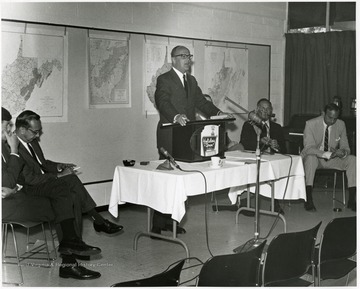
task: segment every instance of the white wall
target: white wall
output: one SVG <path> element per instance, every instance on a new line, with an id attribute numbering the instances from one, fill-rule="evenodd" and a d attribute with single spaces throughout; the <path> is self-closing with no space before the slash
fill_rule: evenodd
<path id="1" fill-rule="evenodd" d="M 271 45 L 270 97 L 278 120 L 282 124 L 284 84 L 284 31 L 286 15 L 286 2 L 207 2 L 186 2 L 182 3 L 148 2 L 81 2 L 77 3 L 65 2 L 40 2 L 36 3 L 4 2 L 0 5 L 2 19 L 58 24 L 81 27 L 111 29 L 125 31 L 224 41 L 244 42 Z M 87 104 L 88 94 L 88 76 L 86 66 L 86 47 L 87 29 L 67 28 L 69 39 L 69 78 L 68 82 L 69 114 L 67 123 L 45 123 L 42 145 L 48 158 L 53 160 L 74 162 L 82 167 L 80 178 L 84 182 L 112 179 L 114 167 L 127 157 L 139 160 L 157 159 L 155 132 L 158 116 L 144 116 L 142 110 L 142 75 L 131 75 L 132 108 L 111 109 L 89 109 Z M 139 35 L 131 38 L 131 49 L 143 49 L 143 37 Z M 142 59 L 132 62 L 131 72 L 138 70 Z"/>

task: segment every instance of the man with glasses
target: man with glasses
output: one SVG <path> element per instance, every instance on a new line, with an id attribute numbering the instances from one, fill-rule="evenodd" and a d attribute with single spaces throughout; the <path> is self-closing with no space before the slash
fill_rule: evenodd
<path id="1" fill-rule="evenodd" d="M 95 210 L 96 204 L 74 172 L 75 165 L 70 163 L 60 163 L 45 159 L 44 155 L 40 146 L 38 139 L 42 133 L 42 127 L 39 115 L 32 111 L 26 110 L 19 114 L 16 120 L 16 134 L 20 141 L 19 153 L 25 162 L 23 172 L 20 177 L 20 180 L 25 187 L 27 194 L 37 196 L 43 196 L 52 198 L 58 188 L 59 183 L 65 184 L 68 192 L 75 200 L 76 209 L 81 213 L 86 213 L 94 220 L 93 227 L 98 232 L 104 232 L 108 234 L 114 234 L 122 231 L 123 226 L 115 224 L 104 218 Z"/>
<path id="2" fill-rule="evenodd" d="M 265 98 L 261 98 L 257 103 L 257 107 L 255 111 L 257 117 L 261 120 L 261 124 L 252 124 L 246 121 L 243 125 L 241 133 L 240 142 L 244 147 L 245 150 L 255 151 L 257 147 L 257 133 L 261 132 L 259 146 L 261 151 L 265 151 L 269 153 L 279 152 L 280 153 L 286 153 L 286 148 L 283 130 L 281 126 L 270 120 L 273 114 L 273 110 L 271 102 Z M 278 200 L 275 200 L 274 207 L 274 211 L 284 214 L 284 212 L 281 207 Z"/>
<path id="3" fill-rule="evenodd" d="M 172 155 L 172 138 L 170 130 L 159 129 L 163 123 L 178 123 L 184 127 L 187 122 L 196 120 L 196 108 L 208 117 L 223 114 L 231 117 L 233 116 L 222 112 L 212 103 L 206 100 L 194 76 L 191 75 L 192 56 L 189 49 L 183 46 L 177 46 L 172 49 L 171 53 L 172 69 L 158 77 L 155 94 L 155 98 L 156 106 L 160 114 L 160 118 L 157 129 L 157 149 L 163 147 Z M 154 214 L 152 232 L 154 233 L 161 234 L 161 231 L 172 231 L 172 221 L 169 215 L 165 215 L 155 211 Z M 177 233 L 185 233 L 184 229 L 178 226 Z M 160 153 L 160 158 L 164 157 Z"/>
<path id="4" fill-rule="evenodd" d="M 20 174 L 21 174 L 25 164 L 23 160 L 19 155 L 19 140 L 12 130 L 12 117 L 8 110 L 2 107 L 2 218 L 3 222 L 7 221 L 18 222 L 26 221 L 35 222 L 55 221 L 59 226 L 57 227 L 58 235 L 60 241 L 59 250 L 61 254 L 62 262 L 59 268 L 59 277 L 81 279 L 93 279 L 98 278 L 102 275 L 98 272 L 90 270 L 78 264 L 75 258 L 89 258 L 90 255 L 95 255 L 100 253 L 102 249 L 85 244 L 81 239 L 80 229 L 76 227 L 74 207 L 74 200 L 67 192 L 67 187 L 66 183 L 55 183 L 57 190 L 52 191 L 54 192 L 51 198 L 28 195 L 25 187 L 18 184 Z"/>

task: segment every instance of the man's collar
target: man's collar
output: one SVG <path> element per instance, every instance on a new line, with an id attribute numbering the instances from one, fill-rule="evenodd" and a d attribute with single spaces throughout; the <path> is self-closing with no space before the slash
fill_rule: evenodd
<path id="1" fill-rule="evenodd" d="M 18 136 L 17 136 L 19 140 L 23 145 L 25 147 L 27 147 L 27 143 L 24 141 Z"/>
<path id="2" fill-rule="evenodd" d="M 263 121 L 263 124 L 267 124 L 268 127 L 270 127 L 270 120 L 268 119 L 267 121 Z"/>
<path id="3" fill-rule="evenodd" d="M 180 72 L 179 70 L 174 67 L 172 67 L 173 69 L 179 77 L 179 78 L 183 79 L 182 78 L 184 74 L 185 73 Z"/>

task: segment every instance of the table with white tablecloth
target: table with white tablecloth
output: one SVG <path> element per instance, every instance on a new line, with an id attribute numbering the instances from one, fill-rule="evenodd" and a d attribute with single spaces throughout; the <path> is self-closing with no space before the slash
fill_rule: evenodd
<path id="1" fill-rule="evenodd" d="M 226 188 L 230 188 L 229 197 L 232 203 L 236 202 L 237 195 L 245 188 L 251 189 L 255 187 L 256 179 L 256 158 L 255 153 L 235 151 L 225 153 L 225 158 L 222 168 L 211 168 L 210 161 L 190 163 L 178 162 L 182 170 L 158 170 L 157 167 L 165 161 L 161 160 L 152 161 L 147 165 L 142 165 L 137 162 L 134 167 L 118 166 L 115 169 L 109 207 L 109 211 L 114 217 L 118 217 L 118 204 L 127 203 L 142 205 L 163 213 L 170 214 L 173 220 L 180 222 L 186 213 L 185 202 L 189 196 L 199 195 L 208 192 L 220 190 Z M 259 179 L 260 183 L 260 195 L 277 199 L 295 200 L 300 199 L 306 199 L 303 163 L 299 156 L 292 156 L 276 154 L 274 155 L 262 155 L 261 159 Z M 150 232 L 150 218 L 148 215 L 148 231 L 146 235 L 155 235 Z M 175 231 L 172 239 L 177 239 Z M 168 239 L 166 236 L 158 235 L 164 239 Z"/>

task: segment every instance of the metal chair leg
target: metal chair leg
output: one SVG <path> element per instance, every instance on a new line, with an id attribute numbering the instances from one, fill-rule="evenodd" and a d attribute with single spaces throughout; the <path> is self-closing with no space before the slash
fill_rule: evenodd
<path id="1" fill-rule="evenodd" d="M 24 282 L 22 270 L 20 262 L 20 258 L 18 249 L 16 236 L 13 224 L 9 223 L 11 224 L 5 224 L 4 229 L 5 227 L 4 238 L 6 235 L 6 239 L 4 240 L 3 247 L 3 256 L 4 260 L 6 257 L 7 241 L 8 236 L 7 229 L 8 231 L 8 226 L 6 225 L 10 225 L 13 237 L 14 247 L 16 255 L 17 262 L 15 263 L 9 263 L 3 260 L 3 263 L 13 264 L 17 265 L 21 281 L 19 282 L 1 282 L 4 284 L 10 284 L 17 285 L 19 286 L 24 284 Z"/>
<path id="2" fill-rule="evenodd" d="M 346 195 L 345 184 L 345 172 L 342 172 L 342 184 L 343 200 L 343 204 L 346 205 L 346 198 L 345 193 Z"/>

